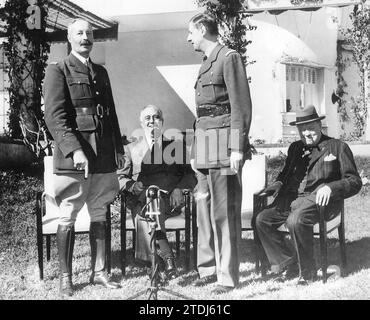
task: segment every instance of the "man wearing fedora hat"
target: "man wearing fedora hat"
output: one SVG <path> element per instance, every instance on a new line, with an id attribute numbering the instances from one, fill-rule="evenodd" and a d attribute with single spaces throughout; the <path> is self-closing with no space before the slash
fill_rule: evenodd
<path id="1" fill-rule="evenodd" d="M 319 116 L 314 106 L 311 105 L 297 112 L 296 120 L 289 125 L 296 125 L 301 139 L 292 143 L 289 148 L 284 167 L 273 184 L 268 187 L 263 191 L 274 196 L 274 202 L 256 216 L 254 225 L 260 242 L 269 261 L 272 270 L 278 280 L 287 280 L 299 276 L 298 284 L 306 284 L 316 279 L 316 269 L 313 252 L 313 225 L 319 221 L 319 206 L 326 206 L 330 209 L 325 211 L 331 215 L 325 217 L 328 221 L 340 213 L 341 200 L 352 196 L 359 192 L 362 186 L 362 182 L 357 170 L 352 153 L 348 145 L 340 140 L 329 137 L 323 134 L 321 121 L 326 116 Z M 290 249 L 285 241 L 284 236 L 278 229 L 284 222 L 289 230 L 293 244 L 294 250 Z"/>

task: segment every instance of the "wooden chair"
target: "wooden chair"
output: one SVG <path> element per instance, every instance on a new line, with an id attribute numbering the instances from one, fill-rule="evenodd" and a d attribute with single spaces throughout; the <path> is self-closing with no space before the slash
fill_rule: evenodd
<path id="1" fill-rule="evenodd" d="M 195 215 L 192 193 L 190 189 L 183 190 L 185 205 L 182 214 L 168 218 L 165 222 L 166 232 L 175 232 L 176 243 L 176 254 L 178 258 L 180 254 L 180 232 L 184 231 L 185 259 L 185 270 L 190 270 L 190 254 L 191 226 L 191 222 L 195 219 Z M 127 209 L 126 201 L 127 193 L 122 191 L 120 195 L 121 199 L 121 206 L 120 210 L 121 216 L 121 265 L 122 275 L 125 275 L 126 271 L 127 257 L 127 232 L 132 232 L 133 246 L 133 252 L 135 252 L 135 226 L 131 215 Z"/>
<path id="2" fill-rule="evenodd" d="M 52 156 L 46 156 L 44 159 L 44 191 L 36 194 L 36 225 L 37 239 L 38 261 L 40 280 L 43 280 L 44 276 L 43 267 L 43 241 L 46 237 L 46 260 L 50 262 L 51 236 L 56 236 L 59 217 L 59 209 L 56 203 L 52 186 L 53 180 L 53 160 Z M 75 233 L 80 234 L 89 233 L 90 223 L 90 216 L 89 216 L 86 204 L 84 206 L 78 214 L 75 224 Z M 108 274 L 110 273 L 111 267 L 111 217 L 110 206 L 109 204 L 107 213 L 106 251 L 107 267 Z"/>
<path id="3" fill-rule="evenodd" d="M 320 241 L 321 268 L 323 277 L 323 282 L 326 283 L 327 279 L 327 269 L 328 265 L 327 252 L 327 235 L 337 229 L 340 243 L 341 265 L 341 274 L 345 275 L 347 267 L 345 240 L 344 213 L 344 200 L 342 202 L 340 214 L 331 220 L 327 221 L 324 219 L 325 215 L 326 207 L 319 207 L 319 222 L 314 225 L 314 236 L 319 237 Z M 256 237 L 256 244 L 258 252 L 257 255 L 259 261 L 257 261 L 257 271 L 261 271 L 263 275 L 266 273 L 267 268 L 265 255 L 258 241 L 258 237 Z M 255 216 L 267 205 L 267 197 L 270 195 L 262 194 L 255 194 Z M 290 234 L 285 224 L 284 223 L 278 230 L 286 234 Z"/>

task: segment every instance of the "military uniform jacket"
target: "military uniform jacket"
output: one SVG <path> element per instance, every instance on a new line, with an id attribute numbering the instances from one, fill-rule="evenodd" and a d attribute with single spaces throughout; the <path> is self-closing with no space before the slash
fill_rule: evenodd
<path id="1" fill-rule="evenodd" d="M 84 173 L 74 169 L 72 155 L 73 151 L 82 148 L 89 161 L 89 173 L 101 173 L 114 172 L 116 168 L 116 153 L 124 153 L 123 148 L 120 142 L 121 136 L 109 79 L 107 72 L 104 67 L 93 63 L 92 68 L 93 72 L 91 76 L 88 68 L 71 53 L 67 58 L 57 63 L 50 64 L 46 71 L 44 85 L 45 119 L 46 124 L 54 140 L 54 173 Z M 98 106 L 104 114 L 95 114 Z"/>
<path id="2" fill-rule="evenodd" d="M 350 197 L 358 193 L 362 186 L 362 181 L 357 171 L 352 152 L 347 144 L 339 140 L 323 135 L 318 145 L 318 148 L 313 149 L 311 158 L 307 168 L 307 183 L 304 192 L 310 193 L 314 193 L 324 185 L 328 185 L 332 189 L 331 200 L 335 201 Z M 292 199 L 296 198 L 300 181 L 296 181 L 296 165 L 303 155 L 304 149 L 304 145 L 302 141 L 296 141 L 291 144 L 288 150 L 288 155 L 283 169 L 276 180 L 284 183 L 278 197 L 288 197 Z"/>
<path id="3" fill-rule="evenodd" d="M 250 127 L 252 111 L 252 106 L 248 82 L 244 64 L 239 53 L 225 46 L 217 45 L 207 59 L 203 61 L 199 71 L 195 86 L 195 98 L 197 107 L 206 105 L 215 106 L 222 106 L 226 105 L 230 106 L 230 114 L 202 116 L 197 118 L 195 124 L 195 139 L 193 144 L 191 157 L 195 159 L 196 168 L 205 168 L 226 167 L 230 165 L 229 160 L 231 150 L 246 153 L 249 149 L 249 141 L 248 136 Z M 202 138 L 204 134 L 209 136 L 209 142 Z"/>

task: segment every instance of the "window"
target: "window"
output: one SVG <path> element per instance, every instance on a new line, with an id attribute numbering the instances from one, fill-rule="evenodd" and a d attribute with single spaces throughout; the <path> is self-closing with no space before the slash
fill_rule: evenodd
<path id="1" fill-rule="evenodd" d="M 295 112 L 308 105 L 311 104 L 318 108 L 320 107 L 320 102 L 322 99 L 322 88 L 319 88 L 319 83 L 323 83 L 318 81 L 319 77 L 323 77 L 323 73 L 321 69 L 309 66 L 297 65 L 286 65 L 286 99 L 284 108 L 285 112 Z"/>
<path id="2" fill-rule="evenodd" d="M 289 78 L 290 67 L 288 66 L 286 66 L 286 81 L 289 81 L 290 76 Z"/>
<path id="3" fill-rule="evenodd" d="M 295 81 L 296 76 L 295 75 L 296 71 L 295 67 L 292 67 L 291 70 L 291 81 Z"/>
<path id="4" fill-rule="evenodd" d="M 298 81 L 301 82 L 302 80 L 302 68 L 298 68 Z"/>

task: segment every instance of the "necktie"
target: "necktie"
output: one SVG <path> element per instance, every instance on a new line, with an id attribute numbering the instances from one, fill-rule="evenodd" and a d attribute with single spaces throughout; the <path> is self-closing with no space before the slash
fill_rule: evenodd
<path id="1" fill-rule="evenodd" d="M 85 64 L 87 67 L 89 71 L 90 78 L 93 79 L 94 72 L 93 71 L 92 64 L 90 60 L 91 59 L 87 59 L 85 63 Z"/>
<path id="2" fill-rule="evenodd" d="M 160 164 L 162 156 L 160 148 L 159 143 L 153 140 L 152 139 L 151 156 L 151 163 L 154 164 Z"/>

